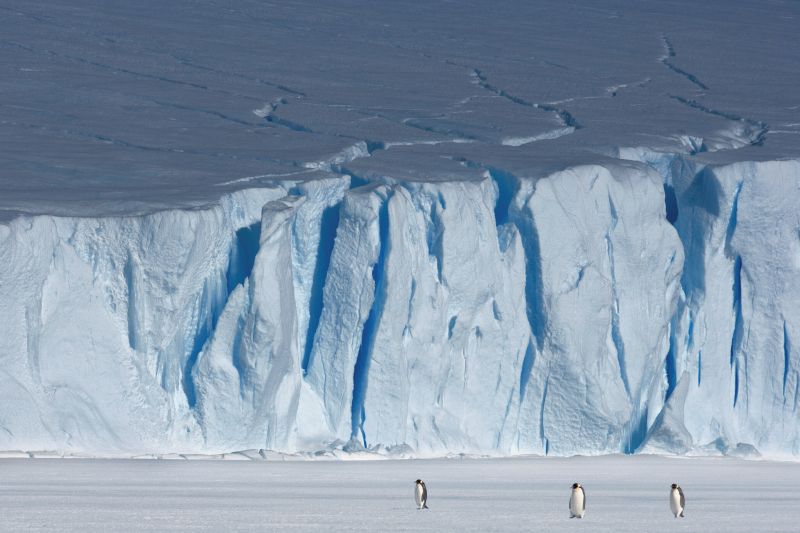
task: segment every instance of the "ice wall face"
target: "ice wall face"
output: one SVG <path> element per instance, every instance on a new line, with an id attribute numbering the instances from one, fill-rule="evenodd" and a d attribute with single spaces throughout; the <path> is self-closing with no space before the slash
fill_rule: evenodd
<path id="1" fill-rule="evenodd" d="M 577 453 L 586 448 L 598 451 L 635 451 L 646 433 L 649 421 L 661 408 L 663 389 L 661 368 L 666 350 L 669 319 L 675 307 L 683 256 L 677 236 L 664 218 L 662 186 L 656 176 L 633 168 L 597 166 L 569 170 L 537 182 L 531 196 L 517 196 L 514 217 L 529 225 L 530 240 L 529 268 L 540 271 L 538 294 L 529 290 L 529 307 L 534 330 L 540 329 L 541 371 L 535 374 L 544 378 L 543 404 L 539 407 L 541 432 L 546 452 Z"/>
<path id="2" fill-rule="evenodd" d="M 108 1 L 90 9 L 62 0 L 4 0 L 0 22 L 0 63 L 4 65 L 0 162 L 0 447 L 123 451 L 213 451 L 264 447 L 286 451 L 365 446 L 427 454 L 457 452 L 553 454 L 654 451 L 798 454 L 798 342 L 797 295 L 800 108 L 796 100 L 800 55 L 795 2 L 775 0 L 768 9 L 746 2 L 583 1 L 435 2 L 320 2 Z M 741 39 L 752 32 L 770 39 Z"/>
<path id="3" fill-rule="evenodd" d="M 635 451 L 650 433 L 672 388 L 666 370 L 685 302 L 679 302 L 684 247 L 665 216 L 664 186 L 658 174 L 643 164 L 621 163 L 577 167 L 537 179 L 521 179 L 494 169 L 481 180 L 432 183 L 392 181 L 355 186 L 345 177 L 242 191 L 205 210 L 164 212 L 140 217 L 96 219 L 20 218 L 3 228 L 4 375 L 3 448 L 212 451 L 259 448 L 289 451 L 322 449 L 335 443 L 437 454 L 452 452 L 572 454 Z M 702 437 L 703 423 L 695 411 L 688 432 Z"/>
<path id="4" fill-rule="evenodd" d="M 713 168 L 676 159 L 665 171 L 675 200 L 676 225 L 688 258 L 683 272 L 681 302 L 673 322 L 668 364 L 672 393 L 663 417 L 656 424 L 646 446 L 651 449 L 684 452 L 701 445 L 710 451 L 735 452 L 753 446 L 762 452 L 777 455 L 798 455 L 797 404 L 798 400 L 797 347 L 792 341 L 798 328 L 798 248 L 800 167 L 796 161 L 742 163 Z"/>
<path id="5" fill-rule="evenodd" d="M 0 299 L 3 303 L 0 348 L 2 371 L 0 426 L 4 449 L 134 450 L 202 446 L 203 437 L 192 410 L 196 397 L 189 372 L 212 333 L 219 331 L 218 319 L 229 298 L 227 281 L 237 275 L 229 259 L 237 252 L 236 228 L 247 227 L 260 219 L 261 206 L 272 198 L 285 195 L 284 189 L 264 189 L 239 192 L 222 200 L 216 208 L 194 211 L 168 211 L 142 217 L 85 219 L 50 217 L 17 218 L 3 227 L 0 248 Z"/>
<path id="6" fill-rule="evenodd" d="M 518 408 L 520 380 L 528 334 L 521 292 L 513 290 L 524 286 L 524 266 L 518 236 L 510 229 L 509 244 L 501 247 L 493 216 L 496 194 L 492 180 L 475 183 L 398 186 L 388 202 L 383 244 L 385 249 L 383 278 L 376 294 L 377 311 L 362 411 L 360 426 L 365 444 L 408 445 L 415 449 L 432 452 L 447 449 L 492 449 L 508 447 L 516 423 L 508 420 Z"/>

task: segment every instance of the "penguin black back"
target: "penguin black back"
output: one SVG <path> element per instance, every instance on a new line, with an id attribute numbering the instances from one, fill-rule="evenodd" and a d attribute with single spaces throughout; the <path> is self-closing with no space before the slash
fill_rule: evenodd
<path id="1" fill-rule="evenodd" d="M 415 501 L 419 509 L 428 509 L 427 502 L 427 489 L 425 483 L 420 479 L 415 480 Z"/>

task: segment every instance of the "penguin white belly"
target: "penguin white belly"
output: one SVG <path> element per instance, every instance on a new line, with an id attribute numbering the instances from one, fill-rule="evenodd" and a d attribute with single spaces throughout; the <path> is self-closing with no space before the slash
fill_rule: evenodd
<path id="1" fill-rule="evenodd" d="M 423 488 L 421 484 L 417 484 L 415 488 L 415 501 L 418 508 L 422 508 L 424 504 L 423 499 Z"/>
<path id="2" fill-rule="evenodd" d="M 676 490 L 672 490 L 670 497 L 670 508 L 673 514 L 677 517 L 682 513 L 683 509 L 680 503 L 680 493 Z"/>
<path id="3" fill-rule="evenodd" d="M 571 495 L 569 507 L 571 515 L 571 517 L 583 518 L 585 513 L 584 506 L 584 496 L 583 492 L 579 489 L 574 489 Z"/>

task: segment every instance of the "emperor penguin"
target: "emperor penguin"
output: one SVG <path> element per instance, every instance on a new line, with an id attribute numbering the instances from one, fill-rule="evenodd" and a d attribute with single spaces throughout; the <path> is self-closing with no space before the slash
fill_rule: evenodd
<path id="1" fill-rule="evenodd" d="M 670 498 L 670 508 L 675 517 L 684 517 L 685 498 L 682 490 L 680 486 L 674 483 L 671 485 Z"/>
<path id="2" fill-rule="evenodd" d="M 581 484 L 573 482 L 570 500 L 569 502 L 570 518 L 583 518 L 584 514 L 585 514 L 586 504 L 585 492 Z"/>
<path id="3" fill-rule="evenodd" d="M 428 509 L 427 502 L 427 491 L 425 483 L 421 480 L 417 479 L 415 483 L 415 501 L 417 505 L 419 510 Z"/>

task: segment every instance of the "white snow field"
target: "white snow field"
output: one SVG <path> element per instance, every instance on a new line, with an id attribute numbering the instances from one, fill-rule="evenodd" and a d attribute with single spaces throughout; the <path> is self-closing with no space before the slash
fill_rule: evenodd
<path id="1" fill-rule="evenodd" d="M 443 459 L 425 460 L 286 462 L 1 459 L 2 477 L 0 484 L 0 529 L 10 531 L 200 531 L 486 531 L 729 532 L 796 532 L 800 511 L 795 504 L 800 470 L 799 464 L 719 458 L 672 459 L 641 455 L 582 458 Z M 586 490 L 586 516 L 582 519 L 569 519 L 568 502 L 571 484 L 578 480 Z M 675 519 L 668 508 L 669 487 L 677 481 L 686 495 L 685 519 Z M 421 477 L 429 488 L 429 510 L 417 511 L 413 496 L 414 480 Z"/>
<path id="2" fill-rule="evenodd" d="M 403 456 L 644 453 L 738 455 L 796 459 L 800 454 L 800 6 L 796 1 L 562 1 L 236 1 L 4 0 L 0 6 L 0 444 L 0 450 L 134 456 L 143 453 L 219 453 L 261 448 L 288 453 L 341 450 Z M 435 520 L 442 477 L 431 483 L 433 519 L 406 513 L 385 488 L 382 503 L 405 520 Z M 478 495 L 451 504 L 486 526 Z M 739 504 L 704 493 L 710 517 Z M 587 480 L 590 521 L 605 516 Z M 373 519 L 364 508 L 337 518 Z"/>

